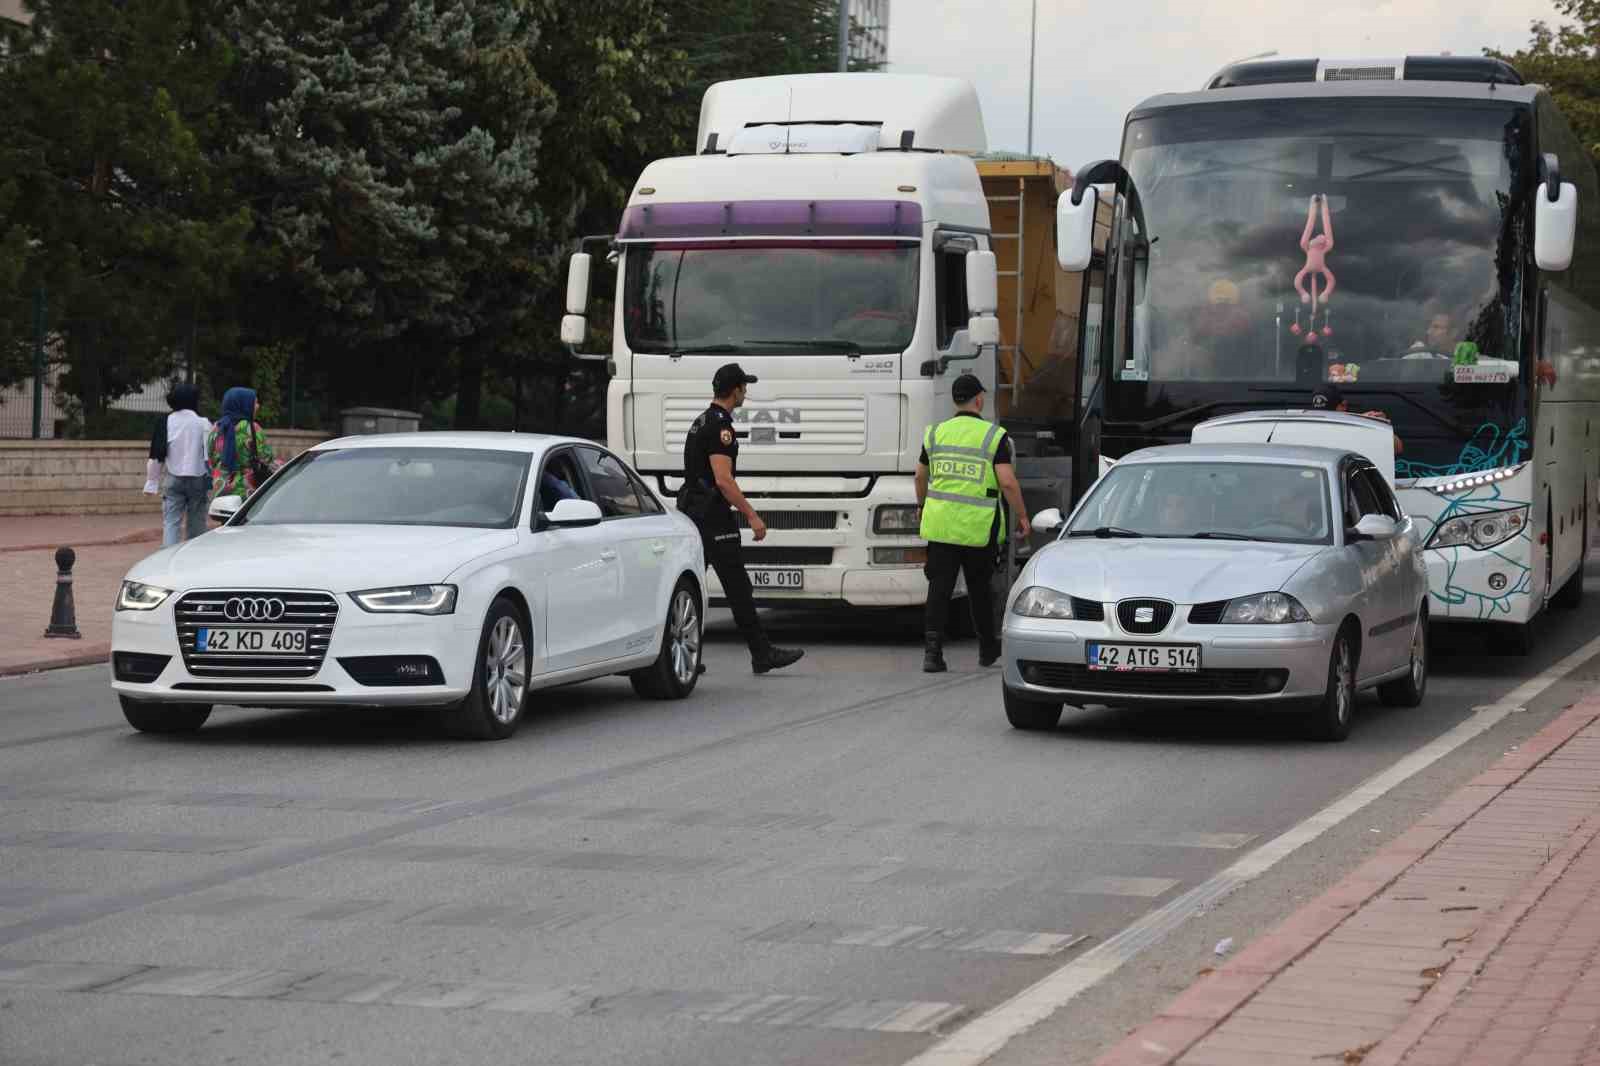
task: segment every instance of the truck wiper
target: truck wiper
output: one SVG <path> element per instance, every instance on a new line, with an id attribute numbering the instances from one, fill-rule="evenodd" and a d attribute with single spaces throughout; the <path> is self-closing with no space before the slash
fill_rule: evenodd
<path id="1" fill-rule="evenodd" d="M 1261 538 L 1234 532 L 1214 531 L 1192 533 L 1192 539 L 1212 539 L 1246 541 L 1259 541 Z"/>
<path id="2" fill-rule="evenodd" d="M 1110 538 L 1142 538 L 1146 534 L 1116 526 L 1101 526 L 1093 529 L 1081 529 L 1069 531 L 1067 536 L 1071 538 L 1092 536 L 1103 539 Z"/>
<path id="3" fill-rule="evenodd" d="M 776 346 L 797 348 L 809 350 L 830 351 L 848 354 L 860 354 L 864 351 L 861 345 L 847 340 L 821 339 L 798 339 L 794 340 L 778 339 L 756 339 L 746 341 L 746 345 Z"/>
<path id="4" fill-rule="evenodd" d="M 675 347 L 664 353 L 674 357 L 690 354 L 731 353 L 741 351 L 740 346 L 729 343 L 720 343 L 693 346 Z M 661 354 L 659 353 L 641 353 L 645 354 Z"/>

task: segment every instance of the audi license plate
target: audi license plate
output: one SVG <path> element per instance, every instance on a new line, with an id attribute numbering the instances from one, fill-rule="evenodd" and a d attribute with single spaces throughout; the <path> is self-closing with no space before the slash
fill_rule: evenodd
<path id="1" fill-rule="evenodd" d="M 781 569 L 762 568 L 747 570 L 753 589 L 768 589 L 801 590 L 804 586 L 804 571 L 800 569 Z"/>
<path id="2" fill-rule="evenodd" d="M 307 653 L 308 648 L 308 631 L 303 629 L 231 628 L 199 628 L 196 633 L 195 652 L 275 655 Z"/>
<path id="3" fill-rule="evenodd" d="M 1200 667 L 1199 645 L 1104 644 L 1091 642 L 1087 645 L 1088 667 L 1091 671 L 1177 672 L 1182 673 L 1197 672 Z"/>

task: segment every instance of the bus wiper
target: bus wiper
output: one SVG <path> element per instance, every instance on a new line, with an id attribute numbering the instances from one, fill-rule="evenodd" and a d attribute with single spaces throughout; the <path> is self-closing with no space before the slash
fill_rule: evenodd
<path id="1" fill-rule="evenodd" d="M 1071 538 L 1092 536 L 1103 539 L 1110 538 L 1142 538 L 1146 534 L 1116 526 L 1101 526 L 1093 529 L 1081 529 L 1069 531 L 1067 535 Z"/>
<path id="2" fill-rule="evenodd" d="M 775 339 L 757 339 L 745 341 L 747 345 L 790 347 L 809 350 L 828 351 L 850 354 L 861 354 L 863 350 L 862 346 L 852 341 L 829 339 L 799 339 L 795 340 Z"/>
<path id="3" fill-rule="evenodd" d="M 1190 539 L 1216 539 L 1223 540 L 1256 541 L 1261 540 L 1261 538 L 1234 532 L 1216 531 L 1205 531 L 1192 534 Z"/>

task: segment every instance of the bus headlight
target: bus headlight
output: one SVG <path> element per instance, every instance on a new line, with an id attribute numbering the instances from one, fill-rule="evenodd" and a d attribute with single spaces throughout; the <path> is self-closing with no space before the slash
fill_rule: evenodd
<path id="1" fill-rule="evenodd" d="M 1506 510 L 1459 515 L 1439 523 L 1425 547 L 1432 548 L 1467 546 L 1481 550 L 1492 547 L 1516 536 L 1524 531 L 1528 518 L 1529 508 L 1526 505 Z"/>
<path id="2" fill-rule="evenodd" d="M 873 530 L 875 534 L 904 535 L 909 534 L 916 535 L 920 530 L 920 507 L 913 505 L 885 505 L 877 508 L 874 513 Z"/>

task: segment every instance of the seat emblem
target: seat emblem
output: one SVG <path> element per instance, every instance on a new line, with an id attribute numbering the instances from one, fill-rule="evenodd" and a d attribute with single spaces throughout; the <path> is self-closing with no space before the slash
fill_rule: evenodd
<path id="1" fill-rule="evenodd" d="M 1134 612 L 1134 620 L 1136 624 L 1151 624 L 1154 622 L 1155 612 L 1153 607 L 1137 607 Z"/>
<path id="2" fill-rule="evenodd" d="M 223 614 L 226 619 L 232 621 L 277 621 L 283 619 L 287 606 L 282 599 L 255 597 L 234 597 L 227 600 L 223 607 Z"/>

